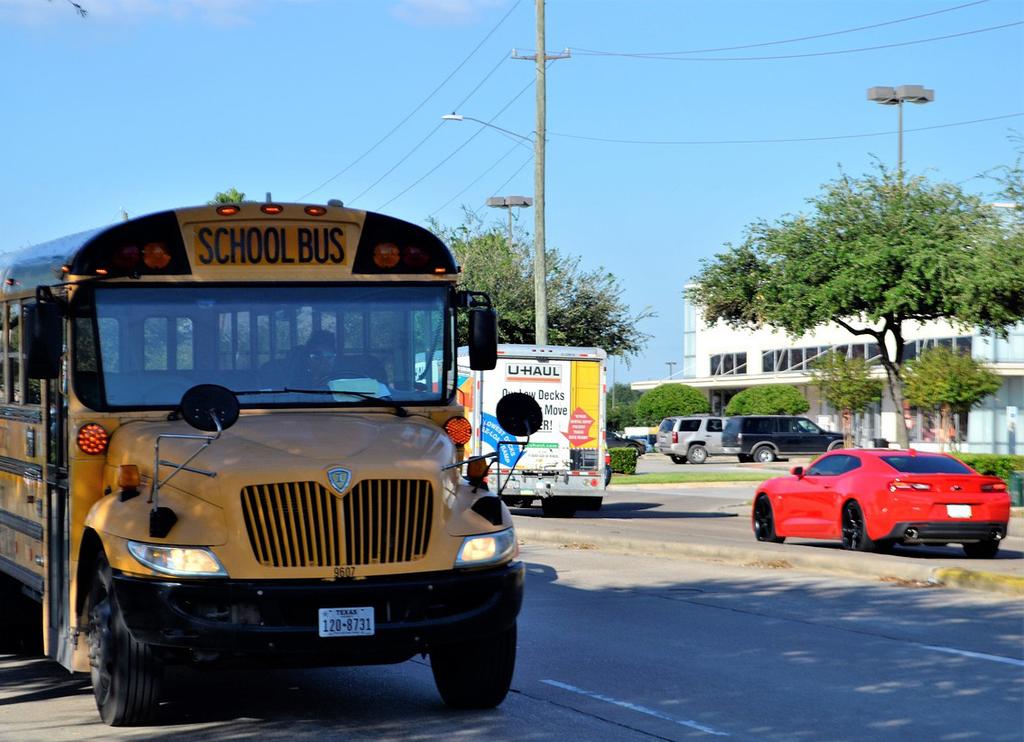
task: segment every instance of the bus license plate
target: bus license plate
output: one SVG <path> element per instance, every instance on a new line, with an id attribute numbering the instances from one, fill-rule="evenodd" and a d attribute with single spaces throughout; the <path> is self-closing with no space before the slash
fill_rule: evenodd
<path id="1" fill-rule="evenodd" d="M 949 504 L 947 507 L 947 515 L 951 518 L 972 518 L 972 507 L 969 505 L 959 505 Z"/>
<path id="2" fill-rule="evenodd" d="M 372 607 L 352 607 L 348 608 L 319 608 L 319 637 L 356 636 L 371 636 L 375 634 L 374 612 Z"/>

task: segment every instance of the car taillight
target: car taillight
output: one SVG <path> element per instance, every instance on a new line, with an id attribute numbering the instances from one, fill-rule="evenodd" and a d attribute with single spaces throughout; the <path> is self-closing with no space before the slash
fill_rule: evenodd
<path id="1" fill-rule="evenodd" d="M 1007 485 L 1002 482 L 997 483 L 986 483 L 981 486 L 981 492 L 1003 492 L 1007 491 Z"/>
<path id="2" fill-rule="evenodd" d="M 607 466 L 611 464 L 611 459 L 610 452 L 606 451 L 605 458 L 605 465 Z"/>
<path id="3" fill-rule="evenodd" d="M 903 491 L 929 491 L 932 489 L 931 484 L 919 482 L 912 482 L 897 480 L 890 482 L 888 487 L 890 492 Z"/>
<path id="4" fill-rule="evenodd" d="M 743 434 L 742 433 L 738 433 L 737 436 L 737 443 L 742 443 L 743 438 Z"/>
<path id="5" fill-rule="evenodd" d="M 672 443 L 676 445 L 679 441 L 678 440 L 678 432 L 673 432 L 672 435 Z"/>

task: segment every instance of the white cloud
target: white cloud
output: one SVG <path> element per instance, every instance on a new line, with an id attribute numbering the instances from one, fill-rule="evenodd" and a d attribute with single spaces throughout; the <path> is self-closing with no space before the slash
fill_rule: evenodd
<path id="1" fill-rule="evenodd" d="M 415 25 L 427 26 L 456 25 L 467 25 L 478 21 L 484 12 L 491 8 L 507 5 L 507 0 L 399 0 L 391 9 L 391 14 L 398 20 Z"/>

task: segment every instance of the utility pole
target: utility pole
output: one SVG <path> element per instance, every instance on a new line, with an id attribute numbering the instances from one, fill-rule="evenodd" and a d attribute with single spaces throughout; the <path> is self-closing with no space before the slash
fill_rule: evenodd
<path id="1" fill-rule="evenodd" d="M 535 246 L 534 269 L 535 317 L 535 343 L 540 346 L 548 343 L 547 322 L 545 235 L 545 153 L 546 131 L 546 65 L 549 60 L 569 58 L 570 54 L 568 48 L 559 54 L 547 55 L 545 43 L 545 0 L 536 0 L 536 53 L 532 55 L 519 55 L 513 50 L 512 58 L 535 60 L 537 77 L 536 88 L 535 186 L 534 196 L 535 204 L 535 223 L 534 232 Z"/>

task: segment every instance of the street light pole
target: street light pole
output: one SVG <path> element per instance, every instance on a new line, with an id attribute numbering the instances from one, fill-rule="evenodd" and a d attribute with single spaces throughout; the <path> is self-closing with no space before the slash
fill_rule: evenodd
<path id="1" fill-rule="evenodd" d="M 666 366 L 667 364 L 669 368 L 669 373 L 668 378 L 670 379 L 672 377 L 674 364 L 675 366 L 677 362 L 668 361 L 670 362 L 666 362 Z"/>
<path id="2" fill-rule="evenodd" d="M 529 197 L 519 196 L 506 196 L 504 197 L 491 197 L 486 200 L 486 205 L 490 207 L 507 209 L 508 213 L 508 242 L 510 253 L 514 244 L 513 235 L 512 208 L 519 208 L 530 207 L 533 203 L 533 199 Z"/>
<path id="3" fill-rule="evenodd" d="M 896 105 L 898 109 L 898 174 L 901 182 L 903 178 L 903 105 L 906 101 L 917 104 L 925 104 L 934 100 L 934 90 L 925 88 L 920 85 L 912 85 L 908 84 L 895 87 L 876 86 L 868 89 L 867 96 L 868 100 L 884 105 Z"/>

